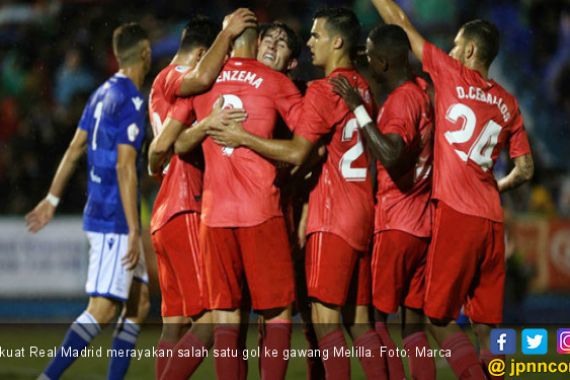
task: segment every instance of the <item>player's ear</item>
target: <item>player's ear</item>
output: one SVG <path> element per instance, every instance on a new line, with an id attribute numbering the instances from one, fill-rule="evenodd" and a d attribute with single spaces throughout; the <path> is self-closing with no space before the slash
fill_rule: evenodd
<path id="1" fill-rule="evenodd" d="M 469 59 L 474 58 L 474 56 L 476 52 L 476 46 L 473 40 L 470 40 L 469 42 L 468 40 L 465 46 L 464 55 L 466 61 Z"/>
<path id="2" fill-rule="evenodd" d="M 298 65 L 298 60 L 295 58 L 291 59 L 290 59 L 287 65 L 287 71 L 294 70 Z"/>
<path id="3" fill-rule="evenodd" d="M 342 38 L 340 35 L 338 35 L 334 37 L 333 42 L 333 48 L 336 49 L 340 49 L 343 47 L 344 43 L 343 39 Z"/>

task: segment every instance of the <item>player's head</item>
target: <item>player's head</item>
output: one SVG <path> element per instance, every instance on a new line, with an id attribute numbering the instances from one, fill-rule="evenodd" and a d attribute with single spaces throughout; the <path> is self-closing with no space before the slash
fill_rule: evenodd
<path id="1" fill-rule="evenodd" d="M 336 8 L 323 8 L 315 13 L 313 25 L 311 31 L 311 36 L 307 44 L 311 51 L 312 57 L 312 63 L 316 66 L 324 67 L 329 60 L 339 56 L 346 55 L 354 57 L 360 32 L 360 26 L 357 18 L 353 11 L 346 8 L 334 7 Z"/>
<path id="2" fill-rule="evenodd" d="M 372 75 L 377 80 L 381 81 L 387 77 L 391 73 L 401 72 L 408 67 L 408 55 L 410 48 L 410 43 L 406 33 L 400 26 L 394 25 L 383 25 L 374 28 L 369 34 L 366 43 L 366 52 Z"/>
<path id="3" fill-rule="evenodd" d="M 233 45 L 232 54 L 235 55 L 238 51 L 240 57 L 256 58 L 257 54 L 257 36 L 258 38 L 257 28 L 246 28 L 234 41 Z"/>
<path id="4" fill-rule="evenodd" d="M 267 66 L 277 71 L 285 73 L 293 69 L 297 66 L 301 48 L 301 44 L 297 35 L 289 26 L 282 22 L 276 21 L 276 22 L 260 25 L 258 33 L 259 35 L 257 59 Z"/>
<path id="5" fill-rule="evenodd" d="M 196 15 L 189 21 L 183 30 L 178 51 L 183 54 L 192 53 L 196 49 L 200 49 L 200 53 L 204 54 L 211 45 L 215 39 L 220 30 L 220 26 L 206 16 L 202 15 Z"/>
<path id="6" fill-rule="evenodd" d="M 143 69 L 146 74 L 150 68 L 151 58 L 151 48 L 149 39 L 145 30 L 138 23 L 125 23 L 114 30 L 113 37 L 113 50 L 120 67 L 122 68 L 141 64 Z"/>
<path id="7" fill-rule="evenodd" d="M 449 55 L 458 60 L 464 64 L 471 62 L 488 68 L 498 54 L 500 37 L 497 27 L 493 24 L 487 21 L 481 20 L 474 20 L 463 25 L 456 36 L 454 42 L 454 46 Z"/>

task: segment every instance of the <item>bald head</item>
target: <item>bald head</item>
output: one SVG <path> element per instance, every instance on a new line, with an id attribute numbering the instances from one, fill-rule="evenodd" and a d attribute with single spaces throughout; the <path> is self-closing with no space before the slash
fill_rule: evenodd
<path id="1" fill-rule="evenodd" d="M 257 29 L 253 28 L 246 28 L 234 41 L 234 50 L 240 49 L 249 48 L 257 45 Z"/>

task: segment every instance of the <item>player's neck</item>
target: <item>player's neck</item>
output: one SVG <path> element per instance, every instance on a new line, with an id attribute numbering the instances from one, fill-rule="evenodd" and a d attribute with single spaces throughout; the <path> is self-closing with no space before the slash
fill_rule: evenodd
<path id="1" fill-rule="evenodd" d="M 488 77 L 489 69 L 483 65 L 479 64 L 476 62 L 465 62 L 465 66 L 470 69 L 479 72 L 479 74 L 486 80 L 490 79 Z"/>
<path id="2" fill-rule="evenodd" d="M 343 54 L 338 56 L 334 56 L 329 59 L 324 68 L 325 72 L 325 76 L 329 75 L 335 70 L 340 68 L 349 69 L 353 69 L 352 61 L 348 54 Z"/>
<path id="3" fill-rule="evenodd" d="M 137 66 L 131 66 L 123 67 L 119 69 L 119 72 L 129 78 L 134 84 L 137 89 L 140 90 L 144 82 L 145 75 L 144 72 L 140 66 L 136 65 Z"/>
<path id="4" fill-rule="evenodd" d="M 385 88 L 386 92 L 390 93 L 399 87 L 406 82 L 414 78 L 409 70 L 406 69 L 399 72 L 386 77 L 384 81 L 383 86 Z"/>
<path id="5" fill-rule="evenodd" d="M 231 56 L 233 58 L 250 58 L 255 59 L 257 54 L 257 50 L 255 46 L 242 45 L 242 46 L 234 48 L 232 51 Z"/>
<path id="6" fill-rule="evenodd" d="M 198 58 L 196 54 L 190 53 L 182 53 L 178 52 L 174 57 L 171 62 L 171 64 L 178 65 L 193 67 L 195 66 L 198 60 Z"/>

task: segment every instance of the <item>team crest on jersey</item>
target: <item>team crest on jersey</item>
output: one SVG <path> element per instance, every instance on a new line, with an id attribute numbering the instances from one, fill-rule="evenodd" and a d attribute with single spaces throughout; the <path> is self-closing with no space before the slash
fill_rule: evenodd
<path id="1" fill-rule="evenodd" d="M 127 128 L 127 132 L 129 141 L 134 142 L 136 139 L 139 133 L 139 129 L 137 125 L 134 123 L 133 123 Z"/>
<path id="2" fill-rule="evenodd" d="M 131 99 L 137 111 L 139 111 L 144 101 L 143 99 L 139 97 L 136 97 Z"/>
<path id="3" fill-rule="evenodd" d="M 178 72 L 183 73 L 187 71 L 189 67 L 184 65 L 179 65 L 175 67 L 175 70 Z"/>

